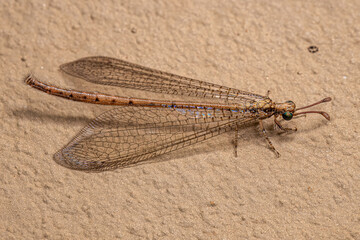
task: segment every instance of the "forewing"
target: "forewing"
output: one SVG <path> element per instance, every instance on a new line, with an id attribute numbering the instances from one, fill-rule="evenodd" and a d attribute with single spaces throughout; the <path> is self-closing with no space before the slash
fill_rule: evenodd
<path id="1" fill-rule="evenodd" d="M 60 66 L 61 70 L 68 74 L 94 83 L 149 91 L 161 93 L 198 97 L 211 98 L 242 101 L 251 100 L 260 100 L 267 97 L 247 92 L 189 78 L 145 67 L 118 59 L 99 56 L 83 58 Z"/>

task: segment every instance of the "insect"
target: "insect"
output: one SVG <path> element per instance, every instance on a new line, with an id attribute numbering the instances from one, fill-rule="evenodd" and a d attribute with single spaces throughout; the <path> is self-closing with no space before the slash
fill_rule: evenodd
<path id="1" fill-rule="evenodd" d="M 230 131 L 235 130 L 237 141 L 237 133 L 240 128 L 250 124 L 258 123 L 261 131 L 271 150 L 278 156 L 280 155 L 269 139 L 263 125 L 263 120 L 273 116 L 276 126 L 283 131 L 296 131 L 296 128 L 287 128 L 282 126 L 277 118 L 281 117 L 286 120 L 290 120 L 295 116 L 312 113 L 318 113 L 330 121 L 330 116 L 324 111 L 313 111 L 297 112 L 301 110 L 318 104 L 331 101 L 330 97 L 305 107 L 297 108 L 293 101 L 287 101 L 283 103 L 275 103 L 269 97 L 214 84 L 156 70 L 113 58 L 97 56 L 83 58 L 60 66 L 61 70 L 66 73 L 93 83 L 120 87 L 131 88 L 146 91 L 191 97 L 196 97 L 199 101 L 174 101 L 115 96 L 96 92 L 84 92 L 56 87 L 41 82 L 31 75 L 25 78 L 25 82 L 32 87 L 52 95 L 76 101 L 97 104 L 122 106 L 105 112 L 94 119 L 87 125 L 64 147 L 54 155 L 55 162 L 72 169 L 91 171 L 100 171 L 136 165 L 160 155 L 197 143 Z"/>

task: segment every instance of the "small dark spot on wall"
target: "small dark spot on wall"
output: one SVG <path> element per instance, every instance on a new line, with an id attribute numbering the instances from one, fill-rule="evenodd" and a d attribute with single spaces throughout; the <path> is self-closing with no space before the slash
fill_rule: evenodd
<path id="1" fill-rule="evenodd" d="M 311 53 L 315 53 L 319 51 L 319 48 L 317 46 L 313 45 L 308 47 L 308 51 Z"/>

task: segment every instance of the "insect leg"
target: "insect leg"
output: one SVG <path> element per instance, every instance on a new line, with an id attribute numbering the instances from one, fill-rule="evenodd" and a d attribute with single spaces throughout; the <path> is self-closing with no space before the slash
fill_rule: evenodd
<path id="1" fill-rule="evenodd" d="M 278 125 L 279 129 L 285 132 L 290 131 L 297 131 L 297 130 L 296 126 L 295 128 L 289 128 L 283 127 L 277 119 L 278 116 L 275 116 L 274 119 L 274 121 L 277 127 Z"/>
<path id="2" fill-rule="evenodd" d="M 239 133 L 239 127 L 237 123 L 235 127 L 235 132 L 234 145 L 234 149 L 235 157 L 237 157 L 238 140 L 239 136 L 238 131 Z"/>
<path id="3" fill-rule="evenodd" d="M 277 157 L 280 157 L 280 153 L 276 150 L 271 141 L 267 135 L 266 131 L 263 125 L 262 120 L 259 120 L 260 131 L 261 130 L 263 134 L 263 135 L 265 138 L 268 144 L 270 149 L 274 152 Z"/>
<path id="4" fill-rule="evenodd" d="M 270 90 L 267 90 L 266 97 L 269 97 L 270 94 Z"/>

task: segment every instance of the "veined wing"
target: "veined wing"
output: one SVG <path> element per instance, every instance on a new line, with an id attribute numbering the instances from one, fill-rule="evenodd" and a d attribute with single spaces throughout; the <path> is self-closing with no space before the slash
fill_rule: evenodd
<path id="1" fill-rule="evenodd" d="M 130 88 L 162 93 L 198 97 L 244 101 L 249 100 L 253 101 L 265 99 L 266 97 L 261 95 L 226 87 L 169 73 L 145 67 L 118 59 L 99 56 L 83 58 L 60 66 L 61 70 L 68 74 L 94 83 L 108 85 Z"/>
<path id="2" fill-rule="evenodd" d="M 55 161 L 64 166 L 72 169 L 90 171 L 101 171 L 113 169 L 121 167 L 128 167 L 148 160 L 156 156 L 182 148 L 208 139 L 228 131 L 234 128 L 235 124 L 240 125 L 247 123 L 255 122 L 256 119 L 247 117 L 239 113 L 230 113 L 233 111 L 220 111 L 218 110 L 211 115 L 203 110 L 195 110 L 203 113 L 199 114 L 194 114 L 189 110 L 185 112 L 180 112 L 173 108 L 151 108 L 130 106 L 132 107 L 122 107 L 110 110 L 100 115 L 91 122 L 66 146 L 54 155 Z"/>

